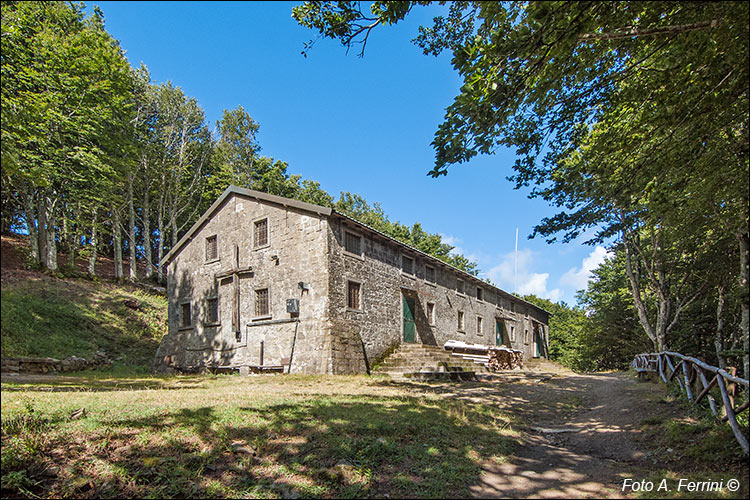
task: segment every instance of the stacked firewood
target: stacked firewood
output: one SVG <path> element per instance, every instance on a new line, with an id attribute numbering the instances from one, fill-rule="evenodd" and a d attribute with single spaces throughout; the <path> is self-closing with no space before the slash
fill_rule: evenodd
<path id="1" fill-rule="evenodd" d="M 522 351 L 505 348 L 489 348 L 488 352 L 489 358 L 488 367 L 491 371 L 510 370 L 523 367 L 523 355 Z"/>

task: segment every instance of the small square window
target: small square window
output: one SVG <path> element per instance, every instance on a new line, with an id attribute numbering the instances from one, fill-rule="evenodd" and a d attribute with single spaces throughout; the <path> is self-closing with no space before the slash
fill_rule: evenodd
<path id="1" fill-rule="evenodd" d="M 479 301 L 483 300 L 483 292 L 482 288 L 478 287 L 477 286 L 476 292 L 476 296 Z"/>
<path id="2" fill-rule="evenodd" d="M 347 301 L 347 308 L 352 309 L 361 310 L 361 287 L 360 283 L 350 281 L 348 282 Z"/>
<path id="3" fill-rule="evenodd" d="M 462 294 L 464 294 L 464 282 L 461 280 L 457 280 L 457 285 L 456 289 L 457 293 Z"/>
<path id="4" fill-rule="evenodd" d="M 425 277 L 426 281 L 434 283 L 435 281 L 435 268 L 434 268 L 430 266 L 425 266 Z"/>
<path id="5" fill-rule="evenodd" d="M 414 273 L 414 260 L 411 258 L 406 256 L 402 256 L 402 270 L 404 273 L 413 275 Z"/>
<path id="6" fill-rule="evenodd" d="M 269 288 L 262 289 L 256 290 L 256 299 L 255 316 L 257 317 L 270 315 L 269 292 Z"/>
<path id="7" fill-rule="evenodd" d="M 192 325 L 191 303 L 182 303 L 181 306 L 181 327 L 188 327 Z"/>
<path id="8" fill-rule="evenodd" d="M 214 235 L 206 238 L 206 261 L 211 261 L 217 259 L 218 254 L 217 245 L 217 237 L 218 236 Z"/>
<path id="9" fill-rule="evenodd" d="M 483 318 L 481 317 L 477 317 L 477 334 L 482 334 L 482 326 Z"/>
<path id="10" fill-rule="evenodd" d="M 428 302 L 426 305 L 426 309 L 427 317 L 429 325 L 435 325 L 435 304 L 433 303 Z"/>
<path id="11" fill-rule="evenodd" d="M 458 323 L 457 328 L 460 332 L 464 331 L 464 315 L 463 311 L 458 311 Z"/>
<path id="12" fill-rule="evenodd" d="M 264 246 L 268 244 L 268 218 L 254 222 L 254 246 L 259 247 Z"/>
<path id="13" fill-rule="evenodd" d="M 360 236 L 356 235 L 347 231 L 345 234 L 345 250 L 350 253 L 357 255 L 361 255 L 361 240 Z"/>
<path id="14" fill-rule="evenodd" d="M 214 324 L 219 322 L 218 298 L 208 298 L 206 304 L 206 320 L 208 324 Z"/>

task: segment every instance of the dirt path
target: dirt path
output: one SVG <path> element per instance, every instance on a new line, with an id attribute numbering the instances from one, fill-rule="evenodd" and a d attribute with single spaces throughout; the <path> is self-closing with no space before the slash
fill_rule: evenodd
<path id="1" fill-rule="evenodd" d="M 520 416 L 524 427 L 521 431 L 521 445 L 508 463 L 486 462 L 479 482 L 470 488 L 476 498 L 622 498 L 627 496 L 621 490 L 623 479 L 627 477 L 638 479 L 633 473 L 634 468 L 642 470 L 652 465 L 637 439 L 643 419 L 661 410 L 648 402 L 664 398 L 663 387 L 657 384 L 639 383 L 632 377 L 621 373 L 579 375 L 549 364 L 536 373 L 521 373 L 499 377 L 477 386 L 442 386 L 439 391 L 446 396 L 484 404 L 492 404 Z M 554 433 L 543 431 L 564 429 L 577 432 Z"/>
<path id="2" fill-rule="evenodd" d="M 509 463 L 500 464 L 486 463 L 480 483 L 471 488 L 476 497 L 538 498 L 623 498 L 621 491 L 622 481 L 631 465 L 644 459 L 645 453 L 638 449 L 632 438 L 639 430 L 642 418 L 637 409 L 643 403 L 633 396 L 636 389 L 634 381 L 620 374 L 555 376 L 547 382 L 534 382 L 538 387 L 526 385 L 515 390 L 519 396 L 525 393 L 536 406 L 559 400 L 561 394 L 571 391 L 569 407 L 575 406 L 575 392 L 580 396 L 580 405 L 567 413 L 557 404 L 552 404 L 553 408 L 535 413 L 524 434 L 522 445 Z M 576 430 L 577 432 L 556 433 L 540 432 L 534 429 Z"/>

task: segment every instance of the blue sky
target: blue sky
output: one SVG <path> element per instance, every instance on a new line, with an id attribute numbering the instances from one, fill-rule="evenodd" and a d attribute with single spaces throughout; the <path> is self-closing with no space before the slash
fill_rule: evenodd
<path id="1" fill-rule="evenodd" d="M 357 56 L 358 49 L 347 52 L 337 41 L 319 39 L 303 58 L 301 51 L 315 33 L 298 25 L 291 17 L 293 2 L 94 2 L 104 13 L 107 31 L 120 42 L 132 66 L 146 64 L 155 83 L 170 81 L 200 103 L 212 128 L 224 110 L 242 106 L 260 124 L 259 141 L 263 154 L 289 163 L 288 172 L 318 181 L 333 196 L 343 191 L 362 194 L 370 203 L 379 202 L 391 220 L 410 225 L 419 221 L 427 231 L 440 233 L 461 252 L 478 262 L 482 275 L 506 290 L 574 303 L 576 290 L 584 287 L 590 271 L 602 261 L 606 251 L 577 242 L 549 245 L 541 239 L 527 239 L 535 224 L 556 211 L 541 200 L 527 198 L 528 191 L 515 191 L 507 179 L 515 157 L 511 150 L 477 158 L 463 165 L 450 168 L 448 175 L 435 180 L 425 174 L 433 167 L 434 152 L 430 145 L 434 132 L 460 86 L 460 79 L 450 64 L 450 55 L 426 56 L 410 40 L 417 36 L 419 24 L 429 24 L 441 7 L 416 8 L 404 23 L 372 31 L 363 59 Z M 514 263 L 515 228 L 519 230 L 517 275 Z"/>

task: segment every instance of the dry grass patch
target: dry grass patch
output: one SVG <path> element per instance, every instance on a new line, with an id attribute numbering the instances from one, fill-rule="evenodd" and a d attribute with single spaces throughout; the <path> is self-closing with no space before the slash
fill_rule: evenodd
<path id="1" fill-rule="evenodd" d="M 46 391 L 33 384 L 3 384 L 2 457 L 4 495 L 87 497 L 258 497 L 262 498 L 391 496 L 396 497 L 466 497 L 468 486 L 477 480 L 482 462 L 507 456 L 514 448 L 506 414 L 485 405 L 455 400 L 420 390 L 418 385 L 401 387 L 376 377 L 276 376 L 206 376 L 118 380 L 82 378 L 75 382 L 66 379 L 58 385 L 45 382 Z M 87 416 L 74 420 L 69 418 L 74 411 L 85 407 Z"/>

